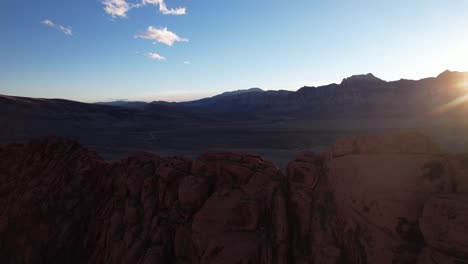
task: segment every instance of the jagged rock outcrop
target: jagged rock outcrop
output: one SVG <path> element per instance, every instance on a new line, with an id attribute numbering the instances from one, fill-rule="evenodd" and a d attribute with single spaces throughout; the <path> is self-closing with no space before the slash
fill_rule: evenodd
<path id="1" fill-rule="evenodd" d="M 443 154 L 428 138 L 416 133 L 406 133 L 359 137 L 353 137 L 342 140 L 318 157 L 306 152 L 309 161 L 304 162 L 304 154 L 290 163 L 288 176 L 292 204 L 295 205 L 297 200 L 301 201 L 301 207 L 291 207 L 295 214 L 292 220 L 300 223 L 294 234 L 292 248 L 297 249 L 294 255 L 298 263 L 413 263 L 427 255 L 427 250 L 446 247 L 449 256 L 466 257 L 453 249 L 454 244 L 464 247 L 466 242 L 463 235 L 452 231 L 453 238 L 438 240 L 439 245 L 434 245 L 434 237 L 448 230 L 437 226 L 450 224 L 444 215 L 431 222 L 431 215 L 440 214 L 431 202 L 434 197 L 441 194 L 452 194 L 457 192 L 457 186 L 463 186 L 461 172 L 453 164 L 460 164 L 460 160 L 453 156 Z M 467 208 L 462 206 L 463 202 L 456 196 L 458 214 L 462 215 L 468 213 Z M 453 222 L 453 230 L 463 231 L 465 227 L 459 222 Z M 297 176 L 301 176 L 301 186 L 297 182 Z M 304 192 L 308 182 L 313 184 Z M 432 243 L 431 249 L 425 248 Z M 301 169 L 297 169 L 299 162 Z M 419 227 L 422 222 L 424 228 Z"/>
<path id="2" fill-rule="evenodd" d="M 164 158 L 148 153 L 140 153 L 115 163 L 109 164 L 102 161 L 97 155 L 82 148 L 75 142 L 58 139 L 35 140 L 25 145 L 11 145 L 0 149 L 0 203 L 2 210 L 0 216 L 0 263 L 274 263 L 286 263 L 288 250 L 288 220 L 286 211 L 287 205 L 283 175 L 276 166 L 255 155 L 224 153 L 207 153 L 195 161 L 182 158 Z"/>
<path id="3" fill-rule="evenodd" d="M 53 139 L 49 140 L 35 140 L 26 145 L 11 145 L 0 150 L 0 263 L 49 263 L 86 262 L 93 247 L 92 242 L 88 243 L 85 234 L 94 217 L 96 211 L 100 209 L 102 195 L 108 192 L 106 185 L 106 171 L 107 165 L 94 153 L 83 149 L 77 143 Z"/>
<path id="4" fill-rule="evenodd" d="M 278 168 L 273 164 L 262 160 L 259 156 L 246 154 L 214 153 L 207 153 L 195 161 L 192 173 L 209 179 L 214 185 L 214 192 L 206 201 L 202 208 L 195 214 L 192 225 L 192 237 L 197 248 L 202 254 L 201 263 L 287 263 L 287 257 L 289 237 L 286 194 L 282 184 L 285 180 Z"/>
<path id="5" fill-rule="evenodd" d="M 76 142 L 55 138 L 51 138 L 0 147 L 0 263 L 298 263 L 468 263 L 468 217 L 468 170 L 467 155 L 443 154 L 428 138 L 416 133 L 402 133 L 349 138 L 341 140 L 322 154 L 303 152 L 290 162 L 285 175 L 273 164 L 254 154 L 218 152 L 209 152 L 194 160 L 177 157 L 163 157 L 148 153 L 138 153 L 117 162 L 107 163 L 94 152 L 84 149 Z"/>

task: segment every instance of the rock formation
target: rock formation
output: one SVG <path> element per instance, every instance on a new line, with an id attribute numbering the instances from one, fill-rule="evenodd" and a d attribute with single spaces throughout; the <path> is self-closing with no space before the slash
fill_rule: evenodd
<path id="1" fill-rule="evenodd" d="M 346 138 L 341 140 L 321 154 L 303 152 L 290 162 L 285 175 L 273 164 L 256 155 L 244 153 L 209 152 L 194 160 L 177 157 L 163 157 L 148 153 L 138 153 L 117 162 L 107 163 L 95 153 L 83 148 L 76 142 L 55 138 L 35 140 L 25 144 L 14 144 L 0 148 L 0 263 L 270 263 L 468 263 L 468 155 L 443 154 L 427 137 L 413 133 Z"/>
<path id="2" fill-rule="evenodd" d="M 415 263 L 425 243 L 419 224 L 424 205 L 429 198 L 439 193 L 452 193 L 456 185 L 454 181 L 449 157 L 441 154 L 435 145 L 426 138 L 415 134 L 391 135 L 350 138 L 340 141 L 323 154 L 310 162 L 309 167 L 312 173 L 306 174 L 304 182 L 310 181 L 317 182 L 314 191 L 307 193 L 312 194 L 304 203 L 310 205 L 308 213 L 313 218 L 302 222 L 307 223 L 308 229 L 299 233 L 304 239 L 298 241 L 300 246 L 291 246 L 298 249 L 306 241 L 311 248 L 307 248 L 304 262 L 319 263 Z M 289 176 L 291 197 L 296 197 L 298 192 L 294 186 L 294 178 Z M 299 209 L 298 216 L 305 215 Z M 297 254 L 301 259 L 305 255 Z M 295 161 L 289 165 L 294 167 Z M 321 168 L 318 174 L 316 168 Z M 301 156 L 297 160 L 304 160 Z"/>
<path id="3" fill-rule="evenodd" d="M 255 155 L 222 153 L 208 153 L 193 162 L 183 158 L 163 158 L 153 154 L 141 153 L 112 164 L 105 163 L 96 154 L 82 148 L 75 142 L 58 139 L 34 140 L 26 145 L 10 145 L 0 150 L 0 204 L 2 209 L 0 217 L 0 263 L 261 263 L 287 263 L 288 237 L 287 198 L 285 192 L 285 178 L 276 166 Z"/>

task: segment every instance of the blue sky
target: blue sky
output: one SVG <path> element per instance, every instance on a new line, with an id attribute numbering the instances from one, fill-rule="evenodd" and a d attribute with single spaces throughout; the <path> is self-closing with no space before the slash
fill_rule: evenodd
<path id="1" fill-rule="evenodd" d="M 468 0 L 363 1 L 263 0 L 240 0 L 234 1 L 206 0 L 24 0 L 20 1 L 1 1 L 0 10 L 0 94 L 53 98 L 65 98 L 89 102 L 120 99 L 139 100 L 185 100 L 203 97 L 225 91 L 254 87 L 295 90 L 305 85 L 319 85 L 334 82 L 351 75 L 371 72 L 384 80 L 394 80 L 402 78 L 416 79 L 436 75 L 446 69 L 468 71 Z"/>

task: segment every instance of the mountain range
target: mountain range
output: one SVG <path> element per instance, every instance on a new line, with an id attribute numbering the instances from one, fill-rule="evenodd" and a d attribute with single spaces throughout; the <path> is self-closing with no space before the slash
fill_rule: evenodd
<path id="1" fill-rule="evenodd" d="M 468 147 L 468 142 L 465 136 L 468 131 L 465 120 L 468 113 L 468 106 L 465 102 L 468 97 L 468 73 L 445 71 L 436 77 L 419 80 L 403 80 L 388 82 L 369 74 L 352 76 L 344 79 L 340 84 L 333 84 L 317 87 L 303 87 L 296 91 L 267 91 L 257 88 L 224 93 L 212 97 L 186 102 L 133 102 L 121 101 L 106 103 L 84 103 L 60 99 L 45 99 L 9 96 L 0 96 L 0 143 L 23 142 L 33 137 L 52 135 L 76 139 L 86 146 L 95 149 L 107 157 L 115 157 L 139 150 L 194 156 L 207 149 L 251 150 L 270 158 L 283 165 L 296 149 L 319 148 L 345 135 L 371 132 L 377 129 L 419 129 L 435 138 L 443 146 L 452 151 Z"/>
<path id="2" fill-rule="evenodd" d="M 285 90 L 275 91 L 266 91 L 259 88 L 254 88 L 223 93 L 215 96 L 194 101 L 174 103 L 157 101 L 148 103 L 142 102 L 116 101 L 100 104 L 145 110 L 158 109 L 162 106 L 179 110 L 184 109 L 191 111 L 195 109 L 202 111 L 210 111 L 220 113 L 247 113 L 262 117 L 269 116 L 281 116 L 287 118 L 321 118 L 340 117 L 417 116 L 434 114 L 444 105 L 465 95 L 468 91 L 468 73 L 445 71 L 436 77 L 417 80 L 407 80 L 403 79 L 389 82 L 379 79 L 372 74 L 356 75 L 346 78 L 339 84 L 333 84 L 317 87 L 303 87 L 294 92 Z M 462 113 L 466 113 L 466 107 L 462 107 Z"/>

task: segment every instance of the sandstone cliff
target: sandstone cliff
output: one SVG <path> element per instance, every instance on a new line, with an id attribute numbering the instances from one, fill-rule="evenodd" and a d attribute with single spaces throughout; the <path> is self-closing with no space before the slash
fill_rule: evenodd
<path id="1" fill-rule="evenodd" d="M 0 148 L 0 263 L 468 263 L 468 155 L 443 154 L 429 139 L 421 135 L 410 133 L 361 137 L 343 139 L 321 154 L 303 152 L 289 164 L 285 175 L 273 164 L 254 154 L 213 152 L 205 154 L 193 161 L 178 157 L 163 157 L 148 153 L 138 153 L 115 163 L 106 163 L 94 152 L 84 149 L 76 142 L 55 138 L 34 140 L 26 144 L 14 144 Z"/>

